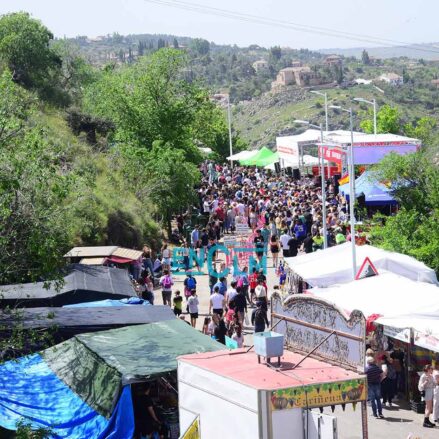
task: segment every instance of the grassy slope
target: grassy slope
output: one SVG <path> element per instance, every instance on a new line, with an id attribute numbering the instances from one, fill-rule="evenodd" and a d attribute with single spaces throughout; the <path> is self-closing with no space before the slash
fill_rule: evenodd
<path id="1" fill-rule="evenodd" d="M 300 128 L 293 123 L 294 119 L 308 120 L 316 124 L 325 123 L 323 103 L 324 99 L 308 92 L 303 92 L 298 100 L 296 95 L 288 99 L 295 87 L 290 87 L 288 91 L 282 93 L 286 101 L 279 104 L 272 105 L 272 98 L 265 96 L 251 102 L 237 105 L 233 111 L 233 125 L 240 132 L 242 137 L 248 142 L 251 148 L 259 148 L 263 146 L 275 146 L 275 136 L 293 134 Z M 360 121 L 366 118 L 366 112 L 370 107 L 353 101 L 353 97 L 362 97 L 369 100 L 375 98 L 378 103 L 378 107 L 385 104 L 396 105 L 400 109 L 404 123 L 427 115 L 439 121 L 439 115 L 433 110 L 428 111 L 420 104 L 401 105 L 396 103 L 390 98 L 370 86 L 358 86 L 346 89 L 337 88 L 328 90 L 328 105 L 340 105 L 346 107 L 352 106 L 354 110 L 354 126 L 358 130 Z M 338 114 L 333 110 L 329 110 L 329 129 L 347 129 L 349 125 L 348 115 L 344 113 Z M 322 104 L 320 108 L 315 107 L 317 103 Z"/>

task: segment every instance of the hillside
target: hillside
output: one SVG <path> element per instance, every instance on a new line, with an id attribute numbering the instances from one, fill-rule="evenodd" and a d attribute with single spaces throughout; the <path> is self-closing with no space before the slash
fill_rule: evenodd
<path id="1" fill-rule="evenodd" d="M 324 99 L 301 88 L 290 86 L 282 93 L 274 95 L 270 93 L 250 102 L 243 102 L 233 108 L 233 124 L 244 140 L 248 142 L 251 148 L 259 148 L 263 146 L 274 147 L 277 136 L 297 134 L 306 129 L 292 123 L 296 119 L 307 120 L 318 125 L 325 122 Z M 386 104 L 397 106 L 400 110 L 402 118 L 402 124 L 418 119 L 424 116 L 430 116 L 439 122 L 439 117 L 435 109 L 427 110 L 422 102 L 414 102 L 409 105 L 403 104 L 398 96 L 391 95 L 394 91 L 386 89 L 387 94 L 382 94 L 370 86 L 357 86 L 348 88 L 335 88 L 327 90 L 329 105 L 339 105 L 345 107 L 353 107 L 355 114 L 354 124 L 355 129 L 359 129 L 360 121 L 367 118 L 367 112 L 370 107 L 353 101 L 353 97 L 362 97 L 369 100 L 376 98 L 378 108 Z M 349 129 L 349 121 L 347 115 L 329 109 L 329 127 L 331 129 Z"/>
<path id="2" fill-rule="evenodd" d="M 404 57 L 414 59 L 421 59 L 433 61 L 439 61 L 439 43 L 429 43 L 427 44 L 415 44 L 406 46 L 376 47 L 367 48 L 369 55 L 378 58 L 386 59 Z M 360 58 L 365 47 L 355 47 L 357 48 L 340 49 L 342 48 L 325 49 L 321 49 L 320 52 L 326 54 L 331 54 L 335 53 L 347 57 L 353 57 Z"/>

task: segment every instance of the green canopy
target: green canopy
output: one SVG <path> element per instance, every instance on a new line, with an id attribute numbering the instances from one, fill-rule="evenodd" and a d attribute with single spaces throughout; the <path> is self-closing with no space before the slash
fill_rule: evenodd
<path id="1" fill-rule="evenodd" d="M 258 152 L 258 153 L 248 159 L 240 160 L 240 165 L 263 167 L 269 165 L 278 161 L 279 160 L 277 152 L 273 152 L 266 147 L 262 147 Z"/>
<path id="2" fill-rule="evenodd" d="M 117 400 L 121 387 L 131 383 L 144 381 L 177 370 L 177 356 L 188 354 L 214 351 L 224 349 L 223 345 L 206 336 L 179 319 L 98 332 L 77 335 L 71 339 L 42 352 L 41 355 L 52 370 L 64 383 L 99 413 L 107 417 L 111 414 L 113 407 Z"/>

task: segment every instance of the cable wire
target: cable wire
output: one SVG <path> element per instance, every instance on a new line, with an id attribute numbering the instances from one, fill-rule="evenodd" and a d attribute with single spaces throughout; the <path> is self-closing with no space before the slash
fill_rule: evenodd
<path id="1" fill-rule="evenodd" d="M 167 6 L 193 12 L 197 12 L 203 14 L 223 17 L 245 22 L 279 27 L 297 31 L 333 37 L 346 40 L 346 39 L 392 47 L 410 46 L 410 49 L 422 52 L 439 53 L 439 51 L 432 48 L 424 47 L 406 42 L 360 34 L 346 32 L 328 28 L 301 24 L 279 19 L 273 19 L 255 15 L 242 13 L 234 11 L 212 7 L 205 6 L 198 4 L 180 0 L 144 0 L 147 2 L 163 6 Z"/>

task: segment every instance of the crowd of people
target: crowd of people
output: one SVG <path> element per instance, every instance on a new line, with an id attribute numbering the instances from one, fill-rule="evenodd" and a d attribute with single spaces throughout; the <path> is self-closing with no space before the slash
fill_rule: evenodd
<path id="1" fill-rule="evenodd" d="M 270 326 L 267 314 L 270 295 L 264 270 L 254 268 L 249 272 L 248 266 L 241 266 L 238 275 L 233 269 L 231 277 L 219 277 L 225 268 L 224 260 L 215 261 L 208 273 L 208 286 L 201 290 L 196 277 L 190 271 L 201 267 L 192 265 L 189 251 L 194 251 L 199 259 L 203 253 L 206 260 L 209 250 L 229 234 L 236 235 L 239 224 L 247 226 L 255 257 L 259 262 L 264 254 L 271 257 L 272 266 L 282 273 L 283 259 L 317 251 L 324 247 L 324 221 L 326 225 L 328 247 L 351 241 L 347 200 L 338 191 L 337 182 L 331 178 L 326 181 L 326 217 L 323 216 L 321 182 L 310 175 L 296 180 L 290 176 L 279 176 L 263 169 L 236 167 L 205 162 L 201 167 L 203 178 L 198 189 L 198 209 L 203 220 L 191 228 L 184 238 L 185 214 L 176 217 L 177 226 L 173 232 L 174 243 L 182 248 L 181 261 L 175 261 L 168 243 L 164 243 L 160 253 L 153 263 L 150 249 L 145 247 L 139 286 L 142 296 L 154 304 L 154 286 L 160 286 L 163 304 L 171 306 L 176 316 L 185 319 L 185 313 L 191 318 L 187 323 L 196 328 L 199 315 L 200 300 L 197 294 L 208 295 L 208 310 L 200 327 L 203 333 L 229 346 L 242 347 L 244 343 L 244 328 L 253 327 L 254 332 L 261 332 Z M 368 397 L 374 417 L 383 418 L 383 407 L 391 407 L 398 395 L 404 360 L 394 353 L 380 356 L 369 350 L 366 354 L 366 372 L 368 383 Z M 424 427 L 434 426 L 430 418 L 439 423 L 439 367 L 428 366 L 419 380 L 419 389 L 425 402 Z M 187 273 L 181 288 L 175 290 L 175 267 L 177 262 Z M 365 235 L 357 231 L 356 242 L 365 243 Z"/>
<path id="2" fill-rule="evenodd" d="M 170 243 L 165 241 L 157 258 L 153 261 L 151 248 L 144 246 L 142 266 L 137 280 L 139 294 L 152 304 L 156 303 L 154 288 L 160 286 L 163 305 L 171 306 L 177 316 L 184 319 L 184 314 L 189 314 L 191 325 L 195 327 L 199 316 L 199 299 L 197 293 L 197 280 L 190 272 L 193 268 L 189 256 L 190 250 L 207 258 L 209 250 L 225 236 L 236 232 L 237 223 L 248 226 L 257 261 L 261 261 L 263 254 L 270 256 L 274 267 L 281 268 L 281 258 L 297 256 L 300 252 L 309 253 L 323 248 L 323 213 L 320 181 L 308 176 L 298 180 L 288 176 L 277 176 L 261 168 L 232 167 L 205 161 L 201 167 L 203 178 L 198 189 L 198 208 L 205 222 L 193 226 L 186 241 L 184 237 L 185 214 L 177 215 L 173 238 L 181 249 L 181 260 L 174 261 Z M 252 324 L 257 331 L 264 330 L 268 325 L 267 313 L 269 297 L 266 277 L 262 270 L 253 269 L 250 274 L 247 267 L 240 267 L 240 275 L 233 275 L 229 287 L 227 278 L 217 276 L 224 268 L 224 260 L 218 270 L 215 265 L 209 270 L 209 314 L 203 323 L 203 332 L 225 343 L 225 336 L 238 340 L 238 345 L 242 344 L 244 324 Z M 328 180 L 326 188 L 328 245 L 336 245 L 350 239 L 347 223 L 347 201 L 337 193 L 336 181 Z M 173 269 L 177 263 L 182 263 L 185 271 L 189 273 L 183 283 L 183 291 L 174 288 Z M 252 308 L 251 316 L 247 317 L 248 308 Z"/>

